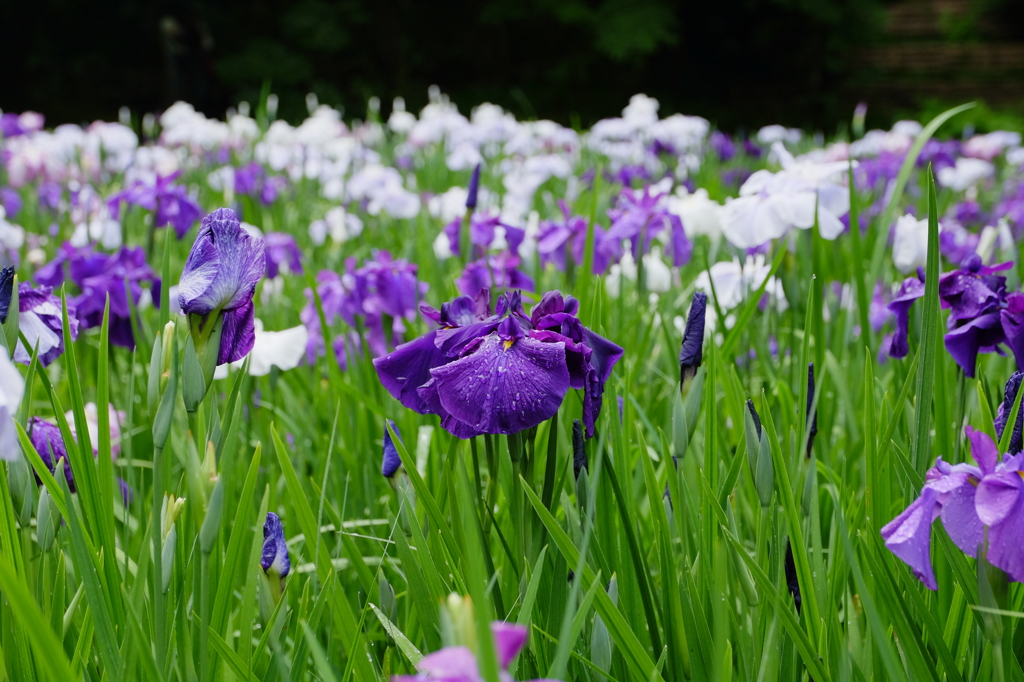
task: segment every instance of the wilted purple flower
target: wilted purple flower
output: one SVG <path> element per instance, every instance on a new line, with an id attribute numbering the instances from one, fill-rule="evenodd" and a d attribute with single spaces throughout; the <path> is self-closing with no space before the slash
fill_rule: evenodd
<path id="1" fill-rule="evenodd" d="M 916 277 L 910 277 L 903 281 L 900 287 L 889 304 L 888 309 L 894 314 L 896 321 L 896 327 L 892 340 L 889 353 L 890 357 L 897 358 L 903 358 L 909 353 L 909 346 L 908 338 L 909 330 L 909 312 L 913 302 L 924 295 L 925 289 L 924 281 Z"/>
<path id="2" fill-rule="evenodd" d="M 61 300 L 51 293 L 51 287 L 41 286 L 33 289 L 28 282 L 22 282 L 19 286 L 19 329 L 32 348 L 27 350 L 20 340 L 13 356 L 15 361 L 26 365 L 30 363 L 33 350 L 38 348 L 40 365 L 47 366 L 64 352 L 64 344 Z M 79 323 L 73 302 L 68 301 L 69 332 L 72 340 L 77 339 Z"/>
<path id="3" fill-rule="evenodd" d="M 423 657 L 417 664 L 418 674 L 414 676 L 399 675 L 391 678 L 392 682 L 483 682 L 483 678 L 480 674 L 476 658 L 471 650 L 464 646 L 450 646 Z M 526 643 L 528 632 L 526 627 L 495 620 L 491 625 L 491 632 L 494 643 L 496 656 L 503 680 L 512 681 L 507 672 L 509 665 Z M 532 682 L 555 682 L 548 680 L 535 680 Z"/>
<path id="4" fill-rule="evenodd" d="M 110 297 L 110 342 L 129 349 L 135 346 L 130 309 L 139 304 L 142 294 L 141 283 L 150 282 L 152 291 L 152 300 L 159 303 L 161 281 L 146 262 L 142 248 L 121 247 L 119 251 L 110 255 L 97 252 L 90 246 L 78 249 L 66 243 L 57 251 L 56 257 L 37 272 L 36 281 L 51 287 L 60 287 L 68 276 L 83 293 L 72 299 L 83 330 L 101 326 L 106 299 Z M 127 299 L 126 286 L 132 297 L 131 306 Z"/>
<path id="5" fill-rule="evenodd" d="M 4 188 L 0 190 L 0 204 L 4 208 L 7 219 L 13 219 L 21 210 L 23 202 L 19 193 L 14 188 Z"/>
<path id="6" fill-rule="evenodd" d="M 172 225 L 179 239 L 182 239 L 202 213 L 201 207 L 189 197 L 186 186 L 173 184 L 174 180 L 180 175 L 179 171 L 167 176 L 158 176 L 153 185 L 139 180 L 131 186 L 111 196 L 107 201 L 109 210 L 112 218 L 118 219 L 121 201 L 138 206 L 155 213 L 154 223 L 157 228 Z"/>
<path id="7" fill-rule="evenodd" d="M 418 304 L 427 291 L 427 285 L 417 280 L 417 266 L 403 259 L 393 259 L 387 251 L 379 251 L 362 268 L 357 268 L 355 258 L 347 259 L 345 274 L 339 275 L 331 271 L 321 271 L 317 276 L 317 290 L 327 326 L 332 325 L 339 316 L 354 330 L 362 322 L 366 330 L 370 352 L 376 357 L 383 355 L 389 347 L 399 344 L 406 329 L 405 323 L 415 319 Z M 299 316 L 308 329 L 307 358 L 311 363 L 326 349 L 324 337 L 312 290 L 306 289 L 307 304 Z M 384 316 L 392 318 L 392 338 L 385 338 Z"/>
<path id="8" fill-rule="evenodd" d="M 548 420 L 557 411 L 569 387 L 584 389 L 584 421 L 590 433 L 600 409 L 604 385 L 613 367 L 622 354 L 622 349 L 585 328 L 575 316 L 579 304 L 573 298 L 563 299 L 559 292 L 548 292 L 528 319 L 523 312 L 519 292 L 499 296 L 497 314 L 491 315 L 486 293 L 475 300 L 463 296 L 437 310 L 421 307 L 422 312 L 442 327 L 399 347 L 395 351 L 374 361 L 383 386 L 405 406 L 418 412 L 437 414 L 442 418 L 442 426 L 458 437 L 467 438 L 484 433 L 514 433 Z"/>
<path id="9" fill-rule="evenodd" d="M 15 272 L 13 267 L 8 266 L 0 269 L 0 325 L 5 324 L 9 315 L 11 302 L 13 294 L 13 285 L 15 276 Z"/>
<path id="10" fill-rule="evenodd" d="M 479 184 L 480 180 L 481 164 L 479 163 L 475 165 L 468 187 L 466 203 L 466 208 L 471 211 L 475 209 L 477 205 L 478 199 Z"/>
<path id="11" fill-rule="evenodd" d="M 1014 405 L 1024 377 L 1024 372 L 1017 371 L 1012 374 L 1005 387 L 1003 400 L 998 408 L 994 421 L 994 425 L 997 439 L 1001 439 Z M 1008 447 L 1008 454 L 1015 455 L 1024 450 L 1024 437 L 1022 437 L 1022 427 L 1024 427 L 1024 408 L 1018 414 L 1013 429 Z"/>
<path id="12" fill-rule="evenodd" d="M 302 264 L 301 253 L 293 236 L 285 233 L 273 232 L 265 234 L 263 238 L 266 246 L 266 276 L 271 279 L 275 278 L 282 271 L 286 273 L 302 274 L 304 272 Z"/>
<path id="13" fill-rule="evenodd" d="M 39 185 L 37 192 L 39 206 L 48 210 L 55 211 L 59 208 L 62 195 L 62 188 L 60 184 L 52 181 L 45 181 Z"/>
<path id="14" fill-rule="evenodd" d="M 28 424 L 28 434 L 31 442 L 44 464 L 50 472 L 56 474 L 57 463 L 62 459 L 64 460 L 64 475 L 70 492 L 75 493 L 76 487 L 66 446 L 59 427 L 55 424 L 37 417 L 30 417 Z M 119 488 L 125 505 L 129 504 L 133 496 L 133 492 L 126 482 L 118 478 Z M 93 455 L 97 456 L 97 445 L 93 443 Z M 37 486 L 42 483 L 37 474 L 36 477 Z"/>
<path id="15" fill-rule="evenodd" d="M 282 524 L 277 514 L 268 511 L 264 526 L 264 539 L 260 564 L 265 573 L 269 575 L 275 575 L 283 579 L 289 574 L 291 565 Z"/>
<path id="16" fill-rule="evenodd" d="M 705 293 L 697 291 L 693 296 L 684 332 L 679 356 L 680 372 L 680 384 L 681 388 L 696 375 L 702 360 L 707 298 Z"/>
<path id="17" fill-rule="evenodd" d="M 896 179 L 904 160 L 905 154 L 889 151 L 883 151 L 877 157 L 861 159 L 854 170 L 854 181 L 856 189 L 863 192 L 878 189 L 884 190 L 890 182 Z"/>
<path id="18" fill-rule="evenodd" d="M 649 252 L 652 240 L 665 230 L 667 239 L 667 251 L 671 252 L 673 265 L 680 266 L 689 262 L 692 246 L 684 231 L 680 218 L 662 206 L 663 194 L 651 194 L 650 187 L 645 187 L 642 192 L 624 189 L 620 194 L 615 208 L 608 211 L 612 224 L 601 244 L 602 253 L 612 262 L 616 262 L 622 257 L 622 241 L 630 242 L 635 261 L 641 253 Z"/>
<path id="19" fill-rule="evenodd" d="M 470 243 L 473 248 L 471 256 L 474 260 L 480 257 L 495 244 L 497 235 L 497 228 L 503 228 L 508 250 L 516 254 L 525 237 L 525 230 L 503 223 L 498 216 L 489 216 L 485 213 L 479 214 L 475 212 L 471 215 L 469 230 Z M 449 241 L 451 253 L 457 256 L 461 256 L 461 236 L 464 218 L 457 218 L 444 227 L 444 232 Z"/>
<path id="20" fill-rule="evenodd" d="M 257 198 L 265 205 L 270 205 L 275 201 L 288 182 L 285 178 L 278 176 L 268 176 L 264 168 L 258 162 L 251 162 L 246 165 L 235 169 L 233 190 L 238 195 L 245 195 Z"/>
<path id="21" fill-rule="evenodd" d="M 178 290 L 178 299 L 181 310 L 190 316 L 190 328 L 201 336 L 197 343 L 197 352 L 208 337 L 218 316 L 223 316 L 223 330 L 217 358 L 217 365 L 241 360 L 252 348 L 255 340 L 254 311 L 252 299 L 257 284 L 266 270 L 264 240 L 250 236 L 241 226 L 234 212 L 230 209 L 222 208 L 205 217 L 184 267 Z"/>
<path id="22" fill-rule="evenodd" d="M 1024 581 L 1024 545 L 1018 536 L 1024 517 L 1024 498 L 1021 494 L 1022 483 L 1021 470 L 1024 465 L 1024 454 L 1006 455 L 1000 463 L 996 445 L 988 435 L 967 426 L 966 431 L 977 466 L 966 464 L 950 465 L 939 458 L 934 467 L 927 472 L 925 484 L 920 496 L 903 512 L 883 528 L 881 533 L 887 547 L 910 567 L 918 578 L 930 589 L 938 589 L 930 559 L 930 528 L 933 521 L 940 517 L 949 536 L 960 549 L 971 557 L 975 557 L 980 546 L 987 541 L 983 550 L 989 563 L 1006 572 L 1013 581 Z"/>
<path id="23" fill-rule="evenodd" d="M 401 466 L 401 458 L 393 441 L 389 430 L 385 427 L 383 439 L 382 475 L 388 478 L 392 478 Z M 401 434 L 395 422 L 391 420 L 386 420 L 396 435 L 401 441 Z"/>
<path id="24" fill-rule="evenodd" d="M 545 221 L 540 224 L 537 242 L 537 249 L 542 265 L 553 262 L 560 271 L 566 271 L 568 257 L 577 265 L 582 265 L 584 260 L 588 227 L 588 220 L 581 216 L 572 216 L 568 206 L 563 199 L 558 201 L 564 216 L 564 222 Z M 594 223 L 594 248 L 592 272 L 596 274 L 603 274 L 608 266 L 608 258 L 600 247 L 605 237 L 605 231 L 601 225 Z"/>
<path id="25" fill-rule="evenodd" d="M 716 130 L 709 136 L 709 143 L 712 149 L 716 154 L 721 162 L 726 162 L 732 159 L 736 153 L 736 147 L 730 136 L 720 131 Z"/>
<path id="26" fill-rule="evenodd" d="M 517 289 L 531 292 L 535 290 L 534 280 L 518 269 L 520 258 L 506 251 L 497 255 L 487 256 L 467 264 L 462 274 L 456 281 L 457 287 L 462 294 L 472 296 L 482 290 Z"/>

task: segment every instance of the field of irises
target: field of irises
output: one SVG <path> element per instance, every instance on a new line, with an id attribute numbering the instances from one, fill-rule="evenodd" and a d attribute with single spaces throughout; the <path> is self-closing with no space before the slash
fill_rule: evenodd
<path id="1" fill-rule="evenodd" d="M 865 131 L 863 107 L 854 112 L 849 139 L 829 140 L 778 125 L 731 137 L 697 116 L 659 116 L 657 101 L 637 94 L 619 116 L 577 131 L 550 121 L 522 121 L 487 103 L 464 116 L 435 88 L 418 116 L 396 99 L 386 119 L 373 98 L 365 121 L 348 121 L 310 96 L 309 117 L 297 127 L 277 119 L 273 94 L 213 121 L 182 102 L 157 115 L 49 129 L 36 112 L 0 115 L 0 458 L 0 680 L 358 680 L 773 681 L 1024 680 L 1024 464 L 1020 386 L 1024 364 L 1024 262 L 1024 151 L 1019 130 L 936 138 L 969 104 L 927 121 Z"/>

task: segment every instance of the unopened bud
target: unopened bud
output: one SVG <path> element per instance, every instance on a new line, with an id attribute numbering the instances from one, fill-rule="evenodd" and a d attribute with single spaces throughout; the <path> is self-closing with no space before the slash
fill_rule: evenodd
<path id="1" fill-rule="evenodd" d="M 37 522 L 37 541 L 42 551 L 46 552 L 50 550 L 54 542 L 61 518 L 59 511 L 51 498 L 48 490 L 44 487 L 40 492 L 36 516 Z"/>
<path id="2" fill-rule="evenodd" d="M 679 357 L 680 371 L 680 389 L 685 392 L 696 374 L 702 362 L 707 296 L 699 291 L 694 293 L 685 328 Z"/>

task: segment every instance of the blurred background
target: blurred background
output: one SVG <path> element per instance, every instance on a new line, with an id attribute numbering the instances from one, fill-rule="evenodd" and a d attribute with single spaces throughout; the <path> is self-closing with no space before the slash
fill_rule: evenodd
<path id="1" fill-rule="evenodd" d="M 343 108 L 345 119 L 365 117 L 368 97 L 379 96 L 386 119 L 394 96 L 403 96 L 412 111 L 426 104 L 428 87 L 436 83 L 465 113 L 484 100 L 499 104 L 521 117 L 551 118 L 567 125 L 588 126 L 600 118 L 617 115 L 633 93 L 643 92 L 661 101 L 661 116 L 676 112 L 701 115 L 731 133 L 773 122 L 816 129 L 828 135 L 841 131 L 858 101 L 869 103 L 868 127 L 885 126 L 902 116 L 925 117 L 955 103 L 978 99 L 985 104 L 960 120 L 980 132 L 997 127 L 1024 128 L 1024 0 L 717 0 L 709 3 L 674 0 L 273 0 L 109 0 L 92 4 L 75 0 L 7 2 L 0 10 L 0 52 L 3 68 L 0 108 L 6 111 L 36 110 L 46 115 L 48 125 L 115 119 L 122 104 L 135 112 L 160 111 L 181 98 L 212 117 L 243 100 L 256 105 L 267 88 L 280 96 L 279 116 L 294 121 L 306 116 L 306 94 L 315 92 L 320 102 Z"/>

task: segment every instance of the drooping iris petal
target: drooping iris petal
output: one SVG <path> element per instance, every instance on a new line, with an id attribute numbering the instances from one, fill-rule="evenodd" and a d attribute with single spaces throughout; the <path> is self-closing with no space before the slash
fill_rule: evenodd
<path id="1" fill-rule="evenodd" d="M 283 579 L 289 574 L 291 565 L 282 524 L 277 514 L 268 511 L 264 527 L 264 540 L 260 564 L 264 571 L 270 575 L 271 571 Z"/>
<path id="2" fill-rule="evenodd" d="M 452 363 L 430 370 L 436 382 L 440 401 L 449 414 L 474 429 L 488 433 L 514 433 L 541 423 L 556 413 L 569 387 L 569 375 L 565 362 L 565 346 L 561 343 L 546 343 L 527 337 L 507 341 L 497 334 L 488 335 L 474 352 Z"/>
<path id="3" fill-rule="evenodd" d="M 925 291 L 924 283 L 919 279 L 912 277 L 904 281 L 888 306 L 889 310 L 896 316 L 896 327 L 890 348 L 890 357 L 897 358 L 903 358 L 909 353 L 908 333 L 910 308 L 914 301 L 923 296 Z"/>
<path id="4" fill-rule="evenodd" d="M 1005 339 L 1000 321 L 1000 313 L 991 313 L 981 316 L 951 331 L 944 336 L 945 347 L 968 377 L 974 378 L 975 372 L 977 355 L 980 351 L 993 349 Z"/>
<path id="5" fill-rule="evenodd" d="M 423 336 L 401 345 L 389 354 L 373 360 L 373 364 L 384 387 L 407 408 L 422 414 L 430 413 L 417 389 L 427 383 L 431 379 L 430 369 L 445 362 L 445 353 L 434 344 L 439 330 L 434 330 Z"/>
<path id="6" fill-rule="evenodd" d="M 926 487 L 913 503 L 892 521 L 884 526 L 881 531 L 886 547 L 907 564 L 918 578 L 930 589 L 935 590 L 937 586 L 930 559 L 930 547 L 931 525 L 938 511 L 936 500 L 937 492 Z"/>
<path id="7" fill-rule="evenodd" d="M 392 478 L 401 466 L 401 460 L 396 447 L 393 441 L 389 430 L 386 427 L 384 431 L 383 441 L 382 474 L 388 478 Z M 401 438 L 401 434 L 395 422 L 388 420 L 388 423 L 398 437 Z"/>
<path id="8" fill-rule="evenodd" d="M 241 307 L 251 300 L 257 284 L 265 272 L 265 245 L 262 239 L 251 237 L 241 226 L 233 210 L 221 208 L 204 218 L 199 233 L 186 262 L 178 288 L 180 309 L 189 314 L 207 315 L 216 310 L 232 310 Z"/>
<path id="9" fill-rule="evenodd" d="M 221 365 L 243 359 L 253 348 L 256 336 L 254 307 L 253 302 L 249 300 L 239 308 L 224 311 L 222 318 L 223 330 L 218 355 L 217 365 Z"/>

